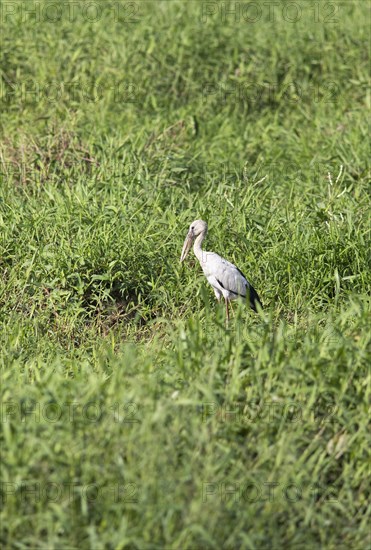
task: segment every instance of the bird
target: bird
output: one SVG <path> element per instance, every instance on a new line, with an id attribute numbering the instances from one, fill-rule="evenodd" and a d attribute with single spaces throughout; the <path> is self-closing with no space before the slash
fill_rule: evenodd
<path id="1" fill-rule="evenodd" d="M 262 303 L 256 291 L 239 268 L 216 253 L 202 250 L 201 245 L 206 236 L 208 230 L 208 226 L 206 222 L 199 219 L 191 223 L 182 250 L 180 260 L 181 263 L 185 260 L 192 245 L 194 242 L 194 253 L 199 262 L 206 277 L 213 289 L 218 302 L 224 296 L 226 311 L 226 324 L 229 320 L 229 305 L 230 301 L 240 298 L 249 298 L 250 307 L 257 313 L 257 304 L 263 309 Z"/>

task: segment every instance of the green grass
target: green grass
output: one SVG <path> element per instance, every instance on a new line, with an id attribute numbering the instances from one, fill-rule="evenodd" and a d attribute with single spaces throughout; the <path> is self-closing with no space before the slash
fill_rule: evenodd
<path id="1" fill-rule="evenodd" d="M 0 211 L 1 463 L 1 546 L 5 549 L 193 549 L 365 548 L 370 544 L 367 428 L 370 384 L 369 137 L 368 2 L 298 2 L 297 22 L 290 2 L 278 2 L 274 18 L 265 2 L 254 2 L 257 20 L 238 3 L 236 15 L 225 15 L 223 2 L 95 2 L 89 13 L 80 2 L 71 15 L 66 3 L 44 2 L 30 15 L 31 2 L 4 2 L 2 8 L 1 88 L 2 120 Z M 258 316 L 239 303 L 229 326 L 192 253 L 181 267 L 178 257 L 191 220 L 206 219 L 210 229 L 205 246 L 235 262 L 254 284 L 266 308 Z"/>

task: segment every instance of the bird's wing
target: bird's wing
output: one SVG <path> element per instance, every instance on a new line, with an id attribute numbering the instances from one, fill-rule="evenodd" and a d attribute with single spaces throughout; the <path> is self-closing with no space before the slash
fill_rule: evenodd
<path id="1" fill-rule="evenodd" d="M 215 278 L 220 286 L 236 296 L 246 297 L 249 293 L 250 305 L 256 312 L 256 305 L 258 302 L 262 308 L 262 305 L 260 299 L 257 293 L 241 271 L 233 264 L 215 253 L 207 252 L 203 252 L 201 264 L 203 270 L 210 283 L 210 278 Z"/>
<path id="2" fill-rule="evenodd" d="M 207 278 L 211 277 L 215 277 L 221 287 L 236 295 L 246 296 L 246 288 L 249 284 L 245 277 L 238 269 L 235 265 L 215 253 L 207 252 L 203 252 L 201 264 L 203 270 Z"/>

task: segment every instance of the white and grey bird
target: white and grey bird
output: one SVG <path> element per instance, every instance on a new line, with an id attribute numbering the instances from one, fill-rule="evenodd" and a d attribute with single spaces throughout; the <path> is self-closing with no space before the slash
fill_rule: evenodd
<path id="1" fill-rule="evenodd" d="M 257 293 L 241 271 L 233 264 L 215 253 L 202 250 L 201 245 L 207 233 L 208 227 L 206 222 L 202 220 L 196 220 L 191 224 L 183 246 L 180 262 L 184 261 L 194 241 L 194 252 L 208 281 L 213 288 L 218 301 L 224 296 L 226 307 L 226 319 L 229 320 L 229 311 L 228 307 L 231 300 L 248 297 L 252 309 L 256 312 L 258 303 L 262 309 L 262 303 Z"/>

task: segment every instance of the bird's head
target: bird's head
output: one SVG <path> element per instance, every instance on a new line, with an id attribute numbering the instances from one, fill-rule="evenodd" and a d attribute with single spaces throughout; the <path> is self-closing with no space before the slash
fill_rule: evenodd
<path id="1" fill-rule="evenodd" d="M 202 234 L 206 235 L 208 227 L 206 222 L 202 220 L 196 220 L 191 223 L 189 230 L 184 243 L 181 255 L 180 262 L 183 262 L 187 255 L 190 249 L 195 238 Z"/>

